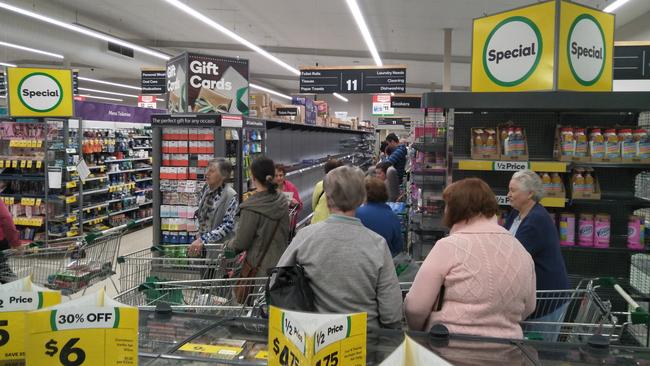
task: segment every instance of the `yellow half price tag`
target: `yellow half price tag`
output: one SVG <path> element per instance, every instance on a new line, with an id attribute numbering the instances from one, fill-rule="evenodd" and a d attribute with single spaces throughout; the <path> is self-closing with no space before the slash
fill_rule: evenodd
<path id="1" fill-rule="evenodd" d="M 30 161 L 27 161 L 26 168 L 31 169 L 33 165 L 33 161 L 32 160 L 28 160 Z"/>
<path id="2" fill-rule="evenodd" d="M 36 161 L 36 168 L 39 169 L 42 167 L 42 162 L 40 161 Z"/>
<path id="3" fill-rule="evenodd" d="M 71 181 L 66 183 L 66 188 L 73 188 L 77 187 L 77 185 L 76 181 Z"/>
<path id="4" fill-rule="evenodd" d="M 244 349 L 240 347 L 226 346 L 215 345 L 201 344 L 188 343 L 183 345 L 180 349 L 181 351 L 198 353 L 202 353 L 214 355 L 220 355 L 229 358 L 233 358 L 240 354 Z"/>
<path id="5" fill-rule="evenodd" d="M 65 201 L 67 202 L 65 203 L 71 204 L 69 203 L 73 203 L 77 201 L 77 197 L 75 196 L 68 196 L 70 197 L 66 197 Z"/>
<path id="6" fill-rule="evenodd" d="M 66 220 L 66 223 L 71 223 L 76 221 L 77 219 L 77 217 L 75 216 L 68 216 Z"/>
<path id="7" fill-rule="evenodd" d="M 33 198 L 21 198 L 21 202 L 20 204 L 24 206 L 34 206 L 36 202 L 37 201 Z"/>
<path id="8" fill-rule="evenodd" d="M 12 163 L 11 164 L 12 168 L 18 168 L 18 161 L 14 160 L 10 162 Z"/>

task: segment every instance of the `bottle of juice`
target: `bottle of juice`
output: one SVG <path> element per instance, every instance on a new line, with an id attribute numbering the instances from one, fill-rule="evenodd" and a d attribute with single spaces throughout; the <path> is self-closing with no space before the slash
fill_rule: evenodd
<path id="1" fill-rule="evenodd" d="M 589 193 L 593 193 L 594 191 L 594 180 L 590 172 L 586 172 L 586 174 L 584 178 L 584 191 Z"/>
<path id="2" fill-rule="evenodd" d="M 585 180 L 581 172 L 578 172 L 574 175 L 573 180 L 573 191 L 576 192 L 583 192 L 585 188 Z"/>
<path id="3" fill-rule="evenodd" d="M 591 130 L 590 136 L 589 147 L 589 155 L 593 158 L 601 159 L 605 157 L 605 150 L 604 137 L 601 132 L 601 129 L 596 128 Z"/>
<path id="4" fill-rule="evenodd" d="M 587 137 L 584 128 L 576 128 L 575 131 L 575 138 L 576 142 L 575 155 L 577 157 L 583 157 L 587 156 L 587 148 L 588 146 L 587 141 Z"/>
<path id="5" fill-rule="evenodd" d="M 553 190 L 551 177 L 550 177 L 548 173 L 543 173 L 542 176 L 543 187 L 544 191 L 548 192 Z"/>
<path id="6" fill-rule="evenodd" d="M 575 150 L 575 144 L 573 130 L 572 128 L 565 128 L 567 127 L 561 129 L 561 136 L 560 134 L 561 144 L 560 148 L 561 152 L 561 155 L 570 157 L 574 156 Z"/>
<path id="7" fill-rule="evenodd" d="M 551 177 L 552 183 L 552 190 L 555 191 L 559 192 L 562 191 L 562 187 L 561 189 L 562 184 L 562 180 L 558 173 L 553 173 Z"/>
<path id="8" fill-rule="evenodd" d="M 515 131 L 514 135 L 514 139 L 516 142 L 514 152 L 515 150 L 515 155 L 524 155 L 525 153 L 525 145 L 523 132 L 522 128 L 516 128 Z"/>
<path id="9" fill-rule="evenodd" d="M 483 145 L 484 147 L 483 139 L 482 134 L 483 136 L 483 130 L 481 129 L 475 129 L 474 131 L 475 135 L 474 140 L 474 145 L 476 150 L 479 154 L 483 154 Z"/>

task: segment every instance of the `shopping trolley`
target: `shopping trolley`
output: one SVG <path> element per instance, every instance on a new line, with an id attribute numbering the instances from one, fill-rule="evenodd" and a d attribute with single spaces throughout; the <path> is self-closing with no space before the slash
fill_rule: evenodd
<path id="1" fill-rule="evenodd" d="M 537 300 L 535 313 L 527 320 L 521 322 L 522 329 L 526 338 L 533 340 L 542 340 L 554 342 L 581 343 L 586 343 L 594 336 L 600 336 L 612 343 L 639 346 L 650 346 L 648 342 L 648 325 L 650 325 L 650 314 L 636 303 L 624 289 L 611 278 L 582 279 L 575 288 L 564 290 L 537 290 L 536 295 Z M 621 300 L 628 304 L 628 311 L 613 311 L 611 303 L 615 300 Z M 539 321 L 539 317 L 559 310 L 558 320 L 548 321 Z M 401 293 L 406 294 L 410 289 L 411 283 L 400 283 Z M 610 298 L 603 298 L 604 294 L 608 294 Z M 610 293 L 604 290 L 610 288 Z"/>
<path id="2" fill-rule="evenodd" d="M 160 307 L 169 308 L 176 311 L 193 312 L 208 312 L 212 314 L 223 316 L 251 317 L 262 315 L 262 308 L 265 304 L 264 291 L 267 281 L 267 277 L 244 278 L 236 278 L 178 281 L 159 281 L 151 280 L 119 294 L 114 298 L 119 302 L 146 310 L 153 310 Z M 236 290 L 245 290 L 245 298 L 238 298 Z"/>
<path id="3" fill-rule="evenodd" d="M 119 249 L 123 231 L 94 234 L 90 234 L 84 237 L 69 238 L 66 242 L 60 241 L 53 246 L 43 247 L 35 245 L 21 248 L 5 250 L 1 254 L 3 258 L 3 263 L 0 267 L 0 279 L 4 282 L 9 282 L 19 278 L 30 276 L 33 283 L 52 289 L 61 290 L 63 294 L 67 296 L 86 289 L 96 283 L 112 276 L 115 272 L 116 259 Z M 111 278 L 112 285 L 117 289 L 116 285 Z"/>
<path id="4" fill-rule="evenodd" d="M 194 258 L 187 255 L 187 245 L 155 246 L 150 248 L 137 251 L 118 257 L 120 290 L 123 292 L 139 286 L 153 277 L 159 281 L 190 281 L 194 280 L 236 277 L 241 266 L 241 257 L 229 252 L 224 244 L 204 244 L 205 256 L 200 258 Z"/>
<path id="5" fill-rule="evenodd" d="M 290 243 L 296 233 L 298 228 L 298 224 L 297 217 L 299 212 L 298 207 L 299 206 L 294 206 L 289 209 L 289 215 L 290 229 L 288 239 Z"/>

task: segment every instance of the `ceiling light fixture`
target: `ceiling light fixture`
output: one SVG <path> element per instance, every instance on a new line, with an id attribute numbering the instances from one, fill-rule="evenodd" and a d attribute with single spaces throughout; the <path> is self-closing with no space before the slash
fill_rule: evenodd
<path id="1" fill-rule="evenodd" d="M 292 100 L 292 97 L 289 96 L 273 90 L 251 83 L 249 83 L 249 86 L 252 88 L 267 92 L 268 93 L 290 100 Z"/>
<path id="2" fill-rule="evenodd" d="M 4 46 L 7 47 L 26 51 L 30 52 L 44 55 L 60 59 L 64 59 L 64 56 L 59 54 L 54 53 L 41 50 L 24 46 L 19 45 L 11 43 L 5 42 L 0 41 L 0 46 Z"/>
<path id="3" fill-rule="evenodd" d="M 88 94 L 80 94 L 79 96 L 87 98 L 92 98 L 102 100 L 106 100 L 123 102 L 123 99 L 114 98 L 97 96 L 92 95 Z"/>
<path id="4" fill-rule="evenodd" d="M 138 98 L 138 95 L 127 94 L 123 93 L 115 92 L 108 91 L 95 89 L 80 87 L 78 87 L 78 89 L 83 91 L 90 92 L 101 93 L 110 95 L 123 96 L 127 97 Z"/>
<path id="5" fill-rule="evenodd" d="M 332 95 L 337 98 L 341 100 L 341 101 L 348 102 L 349 100 L 345 97 L 344 97 L 341 95 L 335 92 Z"/>
<path id="6" fill-rule="evenodd" d="M 1 62 L 0 61 L 0 66 L 13 67 L 17 67 L 17 65 L 9 63 Z"/>
<path id="7" fill-rule="evenodd" d="M 160 52 L 144 47 L 135 44 L 121 39 L 76 25 L 60 21 L 22 8 L 10 5 L 4 2 L 0 2 L 0 8 L 51 24 L 75 32 L 98 39 L 117 44 L 154 57 L 165 60 L 170 60 L 170 56 Z"/>
<path id="8" fill-rule="evenodd" d="M 606 9 L 602 10 L 607 13 L 609 13 L 613 12 L 620 7 L 629 1 L 630 0 L 616 0 L 611 4 L 604 8 Z"/>
<path id="9" fill-rule="evenodd" d="M 359 7 L 356 0 L 345 0 L 356 22 L 358 27 L 369 50 L 377 66 L 383 66 L 383 64 L 371 35 L 368 27 L 363 16 Z"/>
<path id="10" fill-rule="evenodd" d="M 135 90 L 141 91 L 141 89 L 142 88 L 129 85 L 111 82 L 95 79 L 79 76 L 78 75 L 78 79 L 81 80 L 90 82 L 119 87 Z"/>
<path id="11" fill-rule="evenodd" d="M 180 1 L 178 0 L 166 0 L 166 2 L 189 15 L 224 34 L 263 56 L 296 75 L 300 75 L 300 71 L 281 60 L 260 47 L 252 43 L 244 38 L 218 23 Z"/>

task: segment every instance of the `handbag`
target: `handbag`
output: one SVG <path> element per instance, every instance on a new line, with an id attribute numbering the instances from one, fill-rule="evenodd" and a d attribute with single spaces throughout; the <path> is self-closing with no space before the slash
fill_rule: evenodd
<path id="1" fill-rule="evenodd" d="M 315 312 L 314 295 L 308 279 L 302 266 L 297 265 L 282 267 L 276 267 L 269 270 L 265 293 L 267 304 L 289 310 Z M 275 277 L 272 286 L 271 281 L 275 274 Z"/>
<path id="2" fill-rule="evenodd" d="M 281 220 L 277 220 L 273 232 L 264 246 L 260 257 L 257 264 L 252 267 L 248 260 L 248 254 L 243 262 L 240 274 L 240 278 L 237 282 L 234 291 L 236 299 L 239 304 L 245 304 L 252 290 L 252 284 L 246 279 L 256 277 L 258 270 L 268 251 L 279 226 Z"/>

